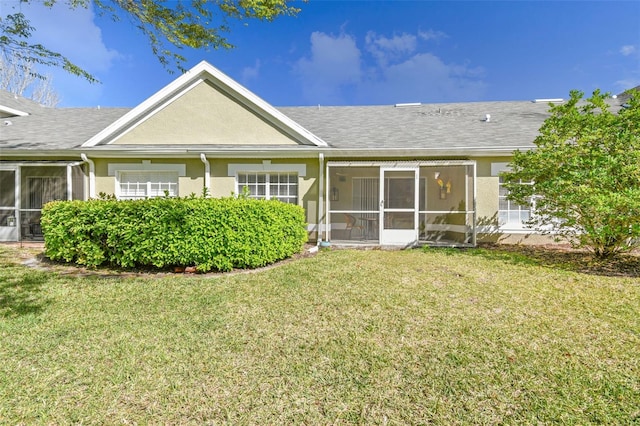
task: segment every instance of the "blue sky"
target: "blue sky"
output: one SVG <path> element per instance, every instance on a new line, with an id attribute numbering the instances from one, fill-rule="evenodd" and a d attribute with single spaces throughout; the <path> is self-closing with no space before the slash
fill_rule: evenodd
<path id="1" fill-rule="evenodd" d="M 303 9 L 298 16 L 280 18 L 270 23 L 247 21 L 245 25 L 235 25 L 229 37 L 236 49 L 209 52 L 186 50 L 188 68 L 205 59 L 271 104 L 278 106 L 391 104 L 405 102 L 456 102 L 567 97 L 572 88 L 590 93 L 596 88 L 615 93 L 640 84 L 640 1 L 582 1 L 470 1 L 311 1 L 298 4 Z M 90 84 L 57 70 L 49 70 L 63 106 L 135 106 L 178 76 L 168 73 L 151 53 L 145 37 L 125 21 L 115 23 L 89 9 L 70 10 L 61 4 L 51 10 L 33 4 L 20 6 L 37 29 L 33 38 L 64 54 L 99 78 L 102 84 Z M 1 14 L 9 13 L 17 0 L 0 0 Z"/>

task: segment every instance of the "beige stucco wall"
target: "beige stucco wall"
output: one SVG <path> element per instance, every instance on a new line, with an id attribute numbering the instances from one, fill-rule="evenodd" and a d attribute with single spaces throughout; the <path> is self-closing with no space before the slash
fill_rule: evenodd
<path id="1" fill-rule="evenodd" d="M 152 159 L 150 164 L 184 164 L 186 167 L 186 175 L 179 177 L 178 186 L 180 196 L 187 196 L 193 193 L 197 195 L 201 195 L 204 187 L 204 164 L 198 159 L 182 159 L 178 160 L 160 159 Z M 144 166 L 141 160 L 129 159 L 95 159 L 96 193 L 115 194 L 115 190 L 116 176 L 108 176 L 108 168 L 109 164 L 133 164 L 140 165 L 140 170 L 144 170 Z"/>
<path id="2" fill-rule="evenodd" d="M 314 225 L 317 223 L 318 197 L 318 180 L 319 166 L 318 159 L 285 159 L 270 161 L 270 164 L 278 166 L 284 165 L 285 170 L 287 164 L 294 165 L 305 165 L 307 174 L 299 177 L 299 186 L 298 190 L 299 204 L 305 208 L 307 221 L 310 225 L 311 230 L 315 229 Z M 235 175 L 229 176 L 229 164 L 249 164 L 248 169 L 260 170 L 263 165 L 263 160 L 234 159 L 210 159 L 211 177 L 211 187 L 209 192 L 214 198 L 227 197 L 237 192 L 235 180 Z M 179 178 L 179 196 L 187 196 L 193 193 L 201 196 L 205 183 L 205 166 L 202 161 L 198 159 L 150 159 L 151 164 L 186 164 L 186 176 Z M 96 193 L 115 194 L 116 177 L 108 175 L 109 164 L 138 164 L 144 167 L 140 160 L 124 159 L 95 159 Z M 313 231 L 311 237 L 315 238 Z"/>
<path id="3" fill-rule="evenodd" d="M 115 140 L 112 144 L 155 145 L 196 145 L 200 144 L 247 145 L 293 145 L 297 143 L 285 135 L 264 120 L 206 82 L 204 81 L 139 123 L 133 128 Z"/>
<path id="4" fill-rule="evenodd" d="M 478 226 L 497 226 L 498 222 L 497 211 L 498 213 L 498 182 L 499 180 L 497 176 L 491 176 L 491 164 L 495 162 L 508 162 L 511 157 L 493 157 L 489 158 L 476 158 L 476 173 L 477 177 L 476 184 L 477 195 L 476 200 L 476 208 L 477 222 Z"/>

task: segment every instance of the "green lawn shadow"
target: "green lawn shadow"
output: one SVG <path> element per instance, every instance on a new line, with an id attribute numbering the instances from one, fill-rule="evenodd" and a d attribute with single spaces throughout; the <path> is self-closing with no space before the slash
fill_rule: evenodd
<path id="1" fill-rule="evenodd" d="M 635 254 L 625 254 L 612 259 L 603 260 L 595 258 L 592 253 L 585 250 L 576 250 L 561 246 L 556 247 L 550 246 L 522 245 L 494 244 L 483 244 L 476 248 L 459 250 L 463 255 L 478 256 L 488 259 L 516 265 L 532 265 L 587 274 L 591 275 L 625 277 L 635 278 L 640 277 L 640 257 Z"/>

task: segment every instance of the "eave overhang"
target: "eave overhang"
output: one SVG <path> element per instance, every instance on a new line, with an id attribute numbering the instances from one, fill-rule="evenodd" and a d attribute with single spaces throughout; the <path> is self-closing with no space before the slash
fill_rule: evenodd
<path id="1" fill-rule="evenodd" d="M 37 151 L 33 150 L 3 150 L 0 157 L 5 160 L 20 158 L 28 159 L 45 158 L 79 158 L 83 152 L 90 158 L 200 158 L 200 154 L 204 154 L 209 158 L 316 158 L 321 152 L 326 158 L 343 159 L 376 158 L 401 158 L 405 159 L 420 158 L 453 158 L 507 156 L 512 155 L 515 150 L 526 151 L 533 149 L 533 146 L 497 147 L 489 147 L 469 148 L 465 147 L 439 148 L 374 149 L 370 148 L 353 149 L 325 147 L 299 146 L 294 148 L 288 147 L 272 147 L 266 148 L 259 146 L 229 147 L 219 148 L 206 146 L 202 147 L 168 147 L 164 148 L 114 145 L 91 147 L 79 147 L 74 149 Z"/>

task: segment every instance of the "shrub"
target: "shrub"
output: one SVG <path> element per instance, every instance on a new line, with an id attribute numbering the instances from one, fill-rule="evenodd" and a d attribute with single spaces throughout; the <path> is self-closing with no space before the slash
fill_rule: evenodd
<path id="1" fill-rule="evenodd" d="M 237 198 L 212 199 L 191 197 L 120 201 L 113 200 L 59 201 L 48 203 L 43 209 L 41 222 L 45 243 L 45 253 L 49 258 L 94 267 L 106 264 L 127 268 L 146 267 L 196 266 L 199 272 L 228 271 L 234 268 L 251 268 L 260 267 L 288 257 L 300 251 L 307 239 L 304 211 L 301 207 L 280 202 Z"/>

